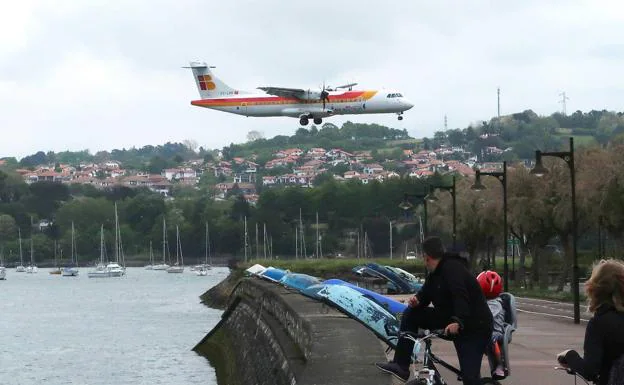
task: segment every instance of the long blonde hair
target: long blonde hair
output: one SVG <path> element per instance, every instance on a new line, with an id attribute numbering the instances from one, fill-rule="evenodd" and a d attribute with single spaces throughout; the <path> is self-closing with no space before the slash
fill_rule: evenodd
<path id="1" fill-rule="evenodd" d="M 605 304 L 614 306 L 617 311 L 624 312 L 624 262 L 617 260 L 609 259 L 607 260 L 602 260 L 595 264 L 590 278 L 585 284 L 585 289 L 588 299 L 589 312 L 595 312 L 600 306 Z"/>

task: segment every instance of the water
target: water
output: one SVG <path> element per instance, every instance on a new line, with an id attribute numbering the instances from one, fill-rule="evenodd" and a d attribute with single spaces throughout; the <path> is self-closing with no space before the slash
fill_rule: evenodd
<path id="1" fill-rule="evenodd" d="M 7 270 L 7 280 L 0 283 L 0 383 L 22 385 L 47 384 L 113 385 L 166 384 L 171 385 L 216 384 L 215 372 L 208 361 L 191 350 L 220 319 L 221 311 L 208 308 L 199 302 L 199 295 L 225 278 L 228 272 L 227 268 L 214 268 L 204 277 L 196 276 L 194 272 L 186 271 L 182 274 L 170 274 L 163 271 L 151 271 L 140 268 L 129 268 L 127 276 L 119 278 L 87 278 L 88 268 L 80 268 L 80 277 L 63 277 L 49 274 L 50 269 L 40 269 L 37 274 L 17 273 L 12 269 Z"/>

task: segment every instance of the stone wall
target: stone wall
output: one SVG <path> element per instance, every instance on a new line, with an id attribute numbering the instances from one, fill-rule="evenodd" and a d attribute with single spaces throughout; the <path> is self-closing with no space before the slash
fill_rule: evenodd
<path id="1" fill-rule="evenodd" d="M 220 385 L 280 384 L 377 384 L 390 383 L 389 377 L 375 369 L 373 363 L 385 359 L 382 343 L 363 325 L 322 303 L 272 283 L 255 278 L 242 278 L 231 291 L 226 311 L 218 325 L 194 348 L 199 354 L 205 355 L 216 370 L 217 380 Z"/>

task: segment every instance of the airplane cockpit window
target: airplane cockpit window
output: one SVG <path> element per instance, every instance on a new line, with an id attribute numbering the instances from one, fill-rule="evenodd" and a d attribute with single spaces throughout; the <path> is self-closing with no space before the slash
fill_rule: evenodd
<path id="1" fill-rule="evenodd" d="M 398 93 L 397 92 L 396 97 L 402 97 L 404 96 L 400 93 Z"/>
<path id="2" fill-rule="evenodd" d="M 399 93 L 391 93 L 393 94 L 389 94 L 388 93 L 387 98 L 392 98 L 401 97 L 403 96 Z"/>

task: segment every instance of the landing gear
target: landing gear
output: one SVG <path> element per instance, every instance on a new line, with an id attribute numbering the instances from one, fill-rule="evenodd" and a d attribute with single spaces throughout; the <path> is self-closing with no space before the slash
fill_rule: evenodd
<path id="1" fill-rule="evenodd" d="M 322 123 L 322 118 L 317 118 L 319 117 L 313 119 L 314 124 L 319 125 Z"/>
<path id="2" fill-rule="evenodd" d="M 304 126 L 308 125 L 309 121 L 307 117 L 301 117 L 300 120 L 300 125 Z"/>
<path id="3" fill-rule="evenodd" d="M 400 113 L 397 113 L 398 117 L 398 120 L 403 120 L 402 112 L 398 112 Z"/>

